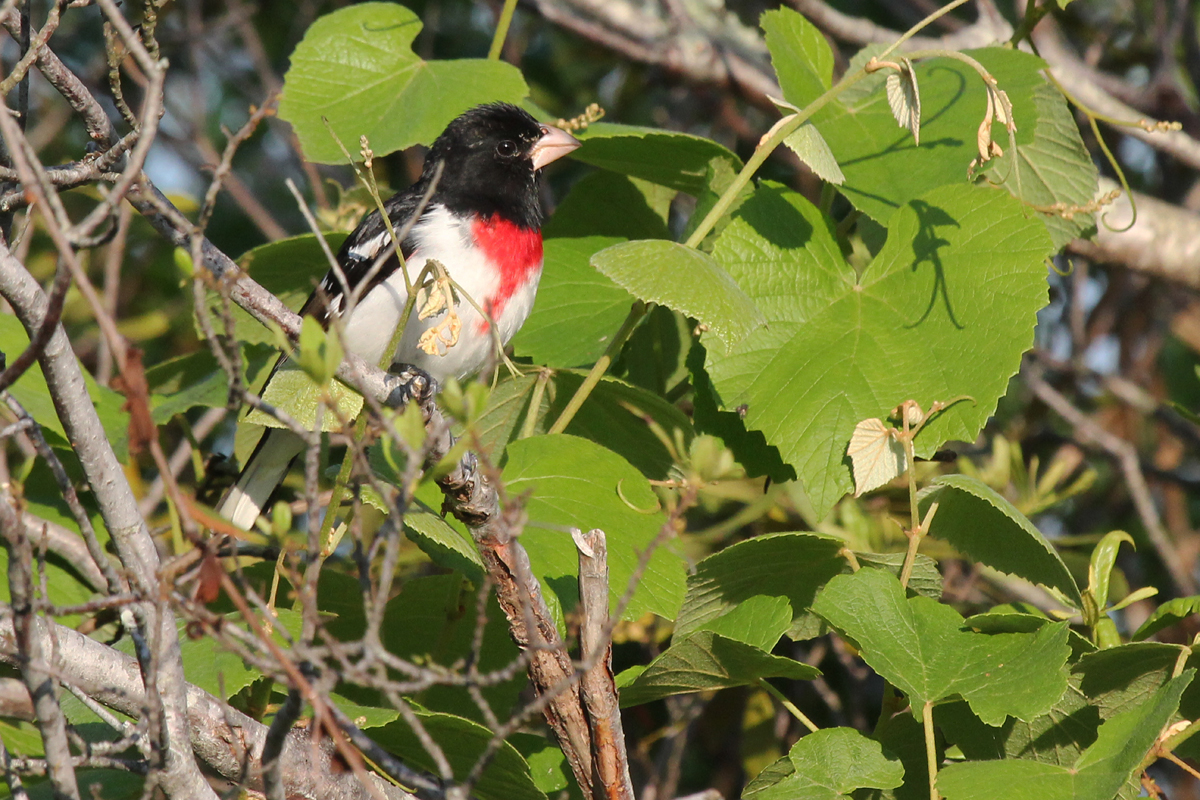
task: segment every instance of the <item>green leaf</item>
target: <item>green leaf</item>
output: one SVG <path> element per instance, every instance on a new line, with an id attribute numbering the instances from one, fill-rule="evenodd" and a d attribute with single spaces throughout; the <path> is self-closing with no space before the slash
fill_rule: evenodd
<path id="1" fill-rule="evenodd" d="M 478 591 L 458 573 L 408 579 L 399 594 L 388 601 L 381 630 L 382 641 L 387 651 L 412 663 L 450 668 L 467 659 L 474 659 L 480 672 L 486 674 L 503 670 L 518 658 L 518 651 L 509 634 L 508 625 L 493 592 L 487 595 L 486 622 L 477 654 L 473 648 L 478 616 Z M 417 700 L 426 709 L 454 714 L 484 723 L 482 712 L 463 686 L 433 686 L 415 696 Z M 522 669 L 506 680 L 478 687 L 497 716 L 507 718 L 527 680 Z"/>
<path id="2" fill-rule="evenodd" d="M 547 239 L 544 244 L 544 268 L 533 310 L 512 342 L 516 355 L 529 356 L 536 363 L 555 368 L 583 367 L 593 364 L 607 348 L 610 339 L 620 327 L 636 298 L 590 265 L 591 256 L 622 240 L 609 237 L 591 236 L 577 239 Z"/>
<path id="3" fill-rule="evenodd" d="M 1101 725 L 1095 742 L 1070 766 L 1019 759 L 966 762 L 947 766 L 938 774 L 937 787 L 948 800 L 991 800 L 996 796 L 996 787 L 1004 786 L 1004 797 L 1013 800 L 1072 800 L 1113 798 L 1135 773 L 1164 726 L 1176 712 L 1182 694 L 1196 673 L 1190 669 L 1161 688 L 1143 703 L 1116 715 Z"/>
<path id="4" fill-rule="evenodd" d="M 534 436 L 510 443 L 502 478 L 510 497 L 532 492 L 526 504 L 528 519 L 521 540 L 528 552 L 534 574 L 541 580 L 544 592 L 556 595 L 568 611 L 577 604 L 578 551 L 566 528 L 602 528 L 608 537 L 611 605 L 615 608 L 636 570 L 639 556 L 655 539 L 666 518 L 658 509 L 658 500 L 645 477 L 619 455 L 585 439 L 565 434 Z M 649 611 L 668 619 L 675 618 L 683 598 L 685 577 L 682 559 L 666 546 L 656 548 L 623 617 L 634 620 Z"/>
<path id="5" fill-rule="evenodd" d="M 917 553 L 908 584 L 909 592 L 918 594 L 937 600 L 943 595 L 943 579 L 933 558 Z M 893 553 L 865 553 L 856 551 L 855 556 L 861 566 L 886 570 L 899 579 L 902 572 L 905 554 L 901 552 Z"/>
<path id="6" fill-rule="evenodd" d="M 986 92 L 980 76 L 971 66 L 953 59 L 935 58 L 917 63 L 915 72 L 922 105 L 921 146 L 914 144 L 910 131 L 897 128 L 882 76 L 869 79 L 874 89 L 867 94 L 857 91 L 826 106 L 812 119 L 824 135 L 847 179 L 839 189 L 858 209 L 884 225 L 904 205 L 940 186 L 967 184 L 967 165 L 979 155 L 975 137 L 986 108 Z M 997 47 L 964 51 L 981 62 L 1012 100 L 1018 146 L 1032 143 L 1040 116 L 1033 97 L 1037 88 L 1048 85 L 1040 73 L 1046 63 L 1028 53 Z M 1003 125 L 997 125 L 994 139 L 1008 151 L 1008 134 Z M 1017 192 L 1015 179 L 1008 179 L 1004 185 L 1009 192 Z"/>
<path id="7" fill-rule="evenodd" d="M 296 363 L 314 383 L 322 387 L 326 387 L 340 363 L 343 355 L 343 350 L 334 330 L 327 332 L 313 316 L 307 316 L 303 319 L 298 349 L 295 359 Z"/>
<path id="8" fill-rule="evenodd" d="M 593 255 L 590 263 L 599 271 L 639 299 L 668 306 L 700 321 L 730 349 L 756 328 L 764 324 L 763 316 L 730 275 L 708 255 L 677 243 L 663 240 L 639 240 L 614 245 Z"/>
<path id="9" fill-rule="evenodd" d="M 273 242 L 251 249 L 237 259 L 239 265 L 254 280 L 281 300 L 290 310 L 298 312 L 318 282 L 330 268 L 329 262 L 315 236 L 310 233 Z M 233 337 L 244 342 L 276 345 L 275 333 L 230 301 L 230 315 L 234 324 Z M 206 302 L 210 323 L 217 334 L 225 334 L 224 311 L 218 292 L 209 290 Z M 325 233 L 324 237 L 335 253 L 345 238 L 346 233 Z M 197 334 L 203 337 L 198 325 Z"/>
<path id="10" fill-rule="evenodd" d="M 831 87 L 834 60 L 833 53 L 823 33 L 796 11 L 786 8 L 781 8 L 763 13 L 760 23 L 765 33 L 766 44 L 785 99 L 802 109 Z"/>
<path id="11" fill-rule="evenodd" d="M 1121 542 L 1127 542 L 1136 549 L 1136 545 L 1132 537 L 1124 531 L 1112 531 L 1104 536 L 1092 553 L 1089 566 L 1089 589 L 1099 609 L 1103 610 L 1108 603 L 1110 578 L 1119 550 Z"/>
<path id="12" fill-rule="evenodd" d="M 1131 637 L 1133 641 L 1138 642 L 1143 641 L 1158 632 L 1174 625 L 1192 615 L 1200 612 L 1200 596 L 1189 596 L 1168 601 L 1159 605 Z"/>
<path id="13" fill-rule="evenodd" d="M 1098 187 L 1098 174 L 1096 166 L 1082 141 L 1077 124 L 1060 91 L 1046 82 L 1035 86 L 1032 96 L 1037 119 L 1032 142 L 1017 144 L 1017 174 L 1013 174 L 1013 158 L 1009 151 L 994 161 L 985 174 L 994 182 L 1001 182 L 1012 192 L 1030 204 L 1047 207 L 1063 204 L 1068 207 L 1078 207 L 1090 203 L 1095 197 Z M 1094 213 L 1070 212 L 1070 216 L 1062 212 L 1040 214 L 1050 233 L 1055 250 L 1061 249 L 1072 239 L 1091 236 L 1095 230 L 1095 217 Z M 1008 148 L 1007 142 L 1001 140 L 1002 147 Z"/>
<path id="14" fill-rule="evenodd" d="M 832 152 L 817 128 L 812 123 L 806 123 L 784 139 L 784 143 L 808 166 L 821 178 L 827 182 L 840 185 L 844 182 L 845 178 Z"/>
<path id="15" fill-rule="evenodd" d="M 768 183 L 747 201 L 716 243 L 714 254 L 769 320 L 726 355 L 708 350 L 708 371 L 725 409 L 746 405 L 745 425 L 760 430 L 802 480 L 819 518 L 853 487 L 845 452 L 857 422 L 886 416 L 901 402 L 913 398 L 925 406 L 969 394 L 976 402 L 960 402 L 934 417 L 916 440 L 918 455 L 928 456 L 947 439 L 973 440 L 1020 365 L 1021 354 L 1032 344 L 1037 312 L 1047 301 L 1044 259 L 1051 251 L 1045 228 L 1007 193 L 980 187 L 943 187 L 906 206 L 890 220 L 886 244 L 860 278 L 845 261 L 831 231 L 831 221 L 799 195 Z"/>
<path id="16" fill-rule="evenodd" d="M 354 420 L 363 406 L 363 397 L 348 386 L 334 380 L 324 385 L 317 382 L 292 359 L 286 359 L 275 371 L 262 393 L 264 403 L 288 413 L 299 425 L 311 430 L 317 428 L 318 410 L 325 407 L 320 417 L 321 431 L 341 430 L 344 426 L 342 420 Z M 281 428 L 288 426 L 263 410 L 254 407 L 247 415 L 244 424 Z M 336 405 L 336 413 L 330 406 Z"/>
<path id="17" fill-rule="evenodd" d="M 898 760 L 886 757 L 880 743 L 851 728 L 830 728 L 816 731 L 803 736 L 788 753 L 794 773 L 753 793 L 754 800 L 841 800 L 858 788 L 890 789 L 901 785 L 904 780 L 904 768 Z"/>
<path id="18" fill-rule="evenodd" d="M 938 705 L 934 711 L 935 724 L 949 742 L 955 744 L 969 760 L 1019 758 L 1064 766 L 1072 766 L 1083 751 L 1095 741 L 1101 718 L 1095 706 L 1090 705 L 1074 680 L 1069 688 L 1047 713 L 1027 722 L 1010 717 L 999 727 L 987 726 L 970 709 L 966 702 L 958 701 Z"/>
<path id="19" fill-rule="evenodd" d="M 7 390 L 42 427 L 50 445 L 67 449 L 70 445 L 61 423 L 39 364 L 35 363 Z M 124 461 L 127 457 L 129 415 L 122 408 L 125 402 L 124 397 L 111 389 L 97 384 L 88 371 L 81 368 L 85 385 L 106 435 L 118 459 Z M 0 315 L 0 353 L 4 353 L 10 364 L 28 347 L 29 337 L 17 317 L 9 313 Z"/>
<path id="20" fill-rule="evenodd" d="M 747 599 L 723 615 L 700 624 L 699 630 L 707 630 L 770 652 L 778 642 L 781 636 L 790 628 L 792 620 L 792 609 L 787 597 L 756 595 Z"/>
<path id="21" fill-rule="evenodd" d="M 681 435 L 685 448 L 693 436 L 689 420 L 679 409 L 657 396 L 616 379 L 606 378 L 600 382 L 568 426 L 565 432 L 597 443 L 623 457 L 650 479 L 666 479 L 674 462 L 671 453 L 647 426 L 647 418 L 654 421 L 670 437 Z M 492 394 L 487 408 L 473 427 L 482 447 L 497 461 L 507 446 L 519 437 L 529 412 L 537 380 L 537 375 L 526 375 L 501 382 Z M 558 417 L 582 382 L 585 373 L 578 371 L 556 371 L 546 384 L 533 433 L 543 434 Z"/>
<path id="22" fill-rule="evenodd" d="M 1081 608 L 1082 600 L 1079 588 L 1055 548 L 1015 506 L 978 479 L 965 475 L 949 475 L 936 480 L 920 499 L 922 514 L 934 501 L 939 504 L 929 531 L 931 535 L 948 542 L 965 555 L 990 567 L 1058 590 Z"/>
<path id="23" fill-rule="evenodd" d="M 416 715 L 429 736 L 441 747 L 455 779 L 461 781 L 467 777 L 478 760 L 485 753 L 493 733 L 487 728 L 470 720 L 448 714 L 417 711 Z M 503 742 L 497 749 L 477 784 L 472 787 L 472 794 L 483 800 L 545 800 L 546 795 L 535 784 L 525 759 L 507 742 Z M 371 737 L 387 750 L 416 768 L 439 774 L 438 765 L 428 753 L 417 734 L 401 717 L 379 727 L 372 727 Z"/>
<path id="24" fill-rule="evenodd" d="M 583 145 L 571 154 L 573 159 L 614 172 L 638 178 L 697 196 L 709 186 L 715 174 L 736 172 L 743 164 L 733 152 L 709 139 L 679 132 L 601 122 L 590 125 L 585 131 L 576 134 Z"/>
<path id="25" fill-rule="evenodd" d="M 774 533 L 760 536 L 731 545 L 699 562 L 694 573 L 687 578 L 687 594 L 676 623 L 675 634 L 680 637 L 707 627 L 714 621 L 725 616 L 756 596 L 787 598 L 791 608 L 791 625 L 785 632 L 794 639 L 816 636 L 818 627 L 808 610 L 819 588 L 849 567 L 839 554 L 844 543 L 835 537 L 812 533 Z"/>
<path id="26" fill-rule="evenodd" d="M 172 358 L 146 369 L 146 378 L 151 394 L 152 417 L 155 423 L 164 424 L 176 415 L 197 407 L 218 408 L 227 405 L 229 394 L 229 378 L 211 352 L 205 348 L 190 354 Z M 263 345 L 246 345 L 242 350 L 243 376 L 248 385 L 255 385 L 266 377 L 265 372 L 278 356 L 276 349 Z"/>
<path id="27" fill-rule="evenodd" d="M 915 714 L 926 704 L 960 694 L 988 725 L 1001 725 L 1007 716 L 1028 720 L 1045 713 L 1062 695 L 1067 686 L 1066 661 L 1068 654 L 1066 622 L 1047 626 L 1035 633 L 985 635 L 963 630 L 963 618 L 951 608 L 924 597 L 906 598 L 898 580 L 881 570 L 861 570 L 854 574 L 834 577 L 817 598 L 812 609 L 857 644 L 866 662 L 909 697 Z"/>
<path id="28" fill-rule="evenodd" d="M 673 639 L 671 646 L 645 668 L 623 673 L 617 678 L 621 707 L 627 707 L 678 694 L 719 689 L 750 684 L 761 678 L 779 677 L 800 680 L 809 680 L 822 674 L 816 668 L 791 659 L 773 655 L 752 645 L 709 631 L 699 631 Z"/>
<path id="29" fill-rule="evenodd" d="M 375 2 L 350 6 L 322 17 L 312 24 L 290 58 L 278 115 L 292 124 L 308 160 L 324 163 L 344 163 L 344 157 L 323 121 L 325 117 L 347 150 L 357 159 L 360 135 L 367 135 L 377 157 L 418 144 L 430 144 L 458 114 L 480 103 L 503 101 L 519 103 L 529 92 L 518 68 L 499 60 L 466 59 L 425 62 L 412 51 L 412 43 L 423 26 L 415 12 L 398 4 Z"/>
<path id="30" fill-rule="evenodd" d="M 458 570 L 475 582 L 482 580 L 484 573 L 484 565 L 477 549 L 470 537 L 464 530 L 451 524 L 449 519 L 440 515 L 430 508 L 413 506 L 409 508 L 404 520 L 406 533 L 435 563 L 447 568 Z M 439 490 L 431 484 L 427 487 L 421 487 L 431 500 L 438 501 L 432 495 L 442 496 Z"/>
<path id="31" fill-rule="evenodd" d="M 677 190 L 605 170 L 598 170 L 577 181 L 541 229 L 546 240 L 598 236 L 631 239 L 672 238 L 667 225 L 671 201 L 677 195 Z M 544 287 L 544 280 L 552 273 L 547 268 L 539 285 L 539 293 Z"/>

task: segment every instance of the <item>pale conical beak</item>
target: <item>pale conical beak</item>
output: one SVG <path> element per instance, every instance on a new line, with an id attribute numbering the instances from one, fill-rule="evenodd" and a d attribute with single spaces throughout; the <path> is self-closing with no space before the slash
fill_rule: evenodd
<path id="1" fill-rule="evenodd" d="M 581 146 L 581 142 L 566 131 L 550 125 L 541 125 L 542 136 L 534 145 L 530 152 L 530 156 L 534 169 L 538 170 L 573 151 Z"/>

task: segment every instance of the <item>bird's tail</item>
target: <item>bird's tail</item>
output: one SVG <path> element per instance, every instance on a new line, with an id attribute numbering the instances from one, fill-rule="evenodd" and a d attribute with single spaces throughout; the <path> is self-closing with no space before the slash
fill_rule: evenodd
<path id="1" fill-rule="evenodd" d="M 218 512 L 241 529 L 250 531 L 270 496 L 285 476 L 292 462 L 304 449 L 304 440 L 287 429 L 267 428 L 238 478 L 218 507 Z"/>

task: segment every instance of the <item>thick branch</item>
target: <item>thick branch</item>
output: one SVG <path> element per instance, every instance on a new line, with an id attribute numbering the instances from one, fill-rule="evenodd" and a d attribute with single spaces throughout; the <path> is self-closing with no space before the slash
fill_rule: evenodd
<path id="1" fill-rule="evenodd" d="M 231 708 L 197 687 L 186 685 L 191 745 L 196 755 L 217 774 L 254 791 L 262 791 L 261 758 L 268 727 Z M 50 623 L 58 650 L 57 673 L 60 679 L 110 708 L 135 717 L 144 714 L 146 702 L 137 661 L 66 627 Z M 411 795 L 372 774 L 373 787 L 362 786 L 353 773 L 334 763 L 332 742 L 326 738 L 315 744 L 306 730 L 293 730 L 284 741 L 281 759 L 284 784 L 289 797 L 319 797 L 328 800 L 367 800 L 374 797 L 371 788 L 394 800 L 413 800 Z M 0 617 L 0 660 L 17 664 L 17 648 L 11 616 Z"/>

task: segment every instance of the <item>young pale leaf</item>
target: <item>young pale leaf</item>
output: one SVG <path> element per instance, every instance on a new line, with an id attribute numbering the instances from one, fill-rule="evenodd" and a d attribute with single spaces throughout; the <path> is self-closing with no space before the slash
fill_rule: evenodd
<path id="1" fill-rule="evenodd" d="M 895 431 L 877 418 L 862 420 L 856 425 L 847 449 L 847 454 L 852 463 L 856 497 L 883 485 L 904 474 L 908 468 L 904 445 L 894 437 Z"/>
<path id="2" fill-rule="evenodd" d="M 920 501 L 922 511 L 935 501 L 939 504 L 928 534 L 952 544 L 965 555 L 995 569 L 1056 589 L 1079 608 L 1083 602 L 1078 586 L 1055 548 L 1020 511 L 1004 498 L 978 479 L 964 475 L 950 475 L 936 480 L 931 488 L 923 492 Z"/>
<path id="3" fill-rule="evenodd" d="M 969 394 L 977 403 L 957 403 L 929 421 L 915 442 L 918 455 L 927 457 L 947 439 L 973 440 L 1020 365 L 1021 354 L 1032 344 L 1037 312 L 1048 299 L 1043 259 L 1052 251 L 1044 226 L 1007 193 L 983 187 L 946 186 L 910 203 L 890 220 L 886 244 L 860 277 L 845 260 L 831 230 L 832 222 L 797 193 L 766 183 L 742 207 L 716 243 L 713 253 L 768 319 L 768 326 L 755 330 L 728 354 L 709 349 L 707 370 L 724 409 L 745 406 L 745 426 L 760 431 L 801 478 L 818 518 L 854 487 L 845 451 L 858 421 L 883 416 L 909 397 L 925 406 Z"/>
<path id="4" fill-rule="evenodd" d="M 567 610 L 575 606 L 577 595 L 578 554 L 567 528 L 601 528 L 608 536 L 611 600 L 614 608 L 638 567 L 639 556 L 658 535 L 666 517 L 657 509 L 658 500 L 646 478 L 619 455 L 585 439 L 565 434 L 534 436 L 512 442 L 507 449 L 508 461 L 502 474 L 506 488 L 514 496 L 532 492 L 526 503 L 528 522 L 520 540 L 528 552 L 534 574 L 541 580 L 544 593 L 556 595 Z M 654 553 L 623 616 L 634 620 L 649 611 L 673 620 L 684 597 L 685 577 L 682 559 L 666 547 L 660 547 Z"/>
<path id="5" fill-rule="evenodd" d="M 429 145 L 453 118 L 474 105 L 502 100 L 518 104 L 529 92 L 518 68 L 502 61 L 475 59 L 424 61 L 412 51 L 412 44 L 423 24 L 414 12 L 397 3 L 367 2 L 338 10 L 313 22 L 291 56 L 278 115 L 292 124 L 308 160 L 326 163 L 344 163 L 344 157 L 324 120 L 351 153 L 357 152 L 360 135 L 366 135 L 377 157 L 420 143 Z"/>
<path id="6" fill-rule="evenodd" d="M 916 74 L 912 64 L 907 58 L 901 58 L 900 62 L 902 69 L 898 72 L 891 72 L 886 79 L 886 92 L 889 106 L 899 127 L 906 128 L 912 133 L 915 145 L 919 145 L 919 139 L 921 120 L 921 106 Z"/>
<path id="7" fill-rule="evenodd" d="M 797 107 L 806 106 L 830 88 L 834 60 L 832 51 L 823 33 L 797 12 L 787 7 L 765 12 L 760 19 L 768 49 L 785 98 Z"/>
<path id="8" fill-rule="evenodd" d="M 1027 721 L 1046 712 L 1061 696 L 1067 687 L 1066 659 L 1069 655 L 1066 623 L 1046 625 L 1037 632 L 987 635 L 963 630 L 964 619 L 950 607 L 924 597 L 907 598 L 897 578 L 881 570 L 861 570 L 853 575 L 835 576 L 817 598 L 812 609 L 857 644 L 866 662 L 908 696 L 916 715 L 925 704 L 961 694 L 985 723 L 998 727 L 1010 715 Z"/>
<path id="9" fill-rule="evenodd" d="M 621 707 L 627 707 L 678 694 L 726 688 L 752 683 L 760 678 L 779 677 L 797 680 L 809 680 L 822 674 L 817 668 L 791 659 L 773 655 L 752 645 L 709 631 L 697 631 L 689 635 L 673 639 L 672 644 L 643 670 L 629 671 L 618 677 Z"/>
<path id="10" fill-rule="evenodd" d="M 892 789 L 904 783 L 905 771 L 899 760 L 885 756 L 880 743 L 850 728 L 827 728 L 805 735 L 792 747 L 788 757 L 794 772 L 772 784 L 764 786 L 753 793 L 754 800 L 844 800 L 853 790 L 861 788 Z"/>
<path id="11" fill-rule="evenodd" d="M 832 184 L 841 185 L 845 178 L 832 152 L 817 128 L 811 123 L 806 123 L 787 137 L 784 142 L 794 153 L 822 179 Z"/>
<path id="12" fill-rule="evenodd" d="M 1159 605 L 1131 637 L 1134 642 L 1139 642 L 1144 640 L 1164 629 L 1172 626 L 1192 615 L 1200 612 L 1200 596 L 1189 596 L 1168 601 Z"/>
<path id="13" fill-rule="evenodd" d="M 639 299 L 667 306 L 696 319 L 710 330 L 728 350 L 765 322 L 762 314 L 729 274 L 707 254 L 670 241 L 660 240 L 637 240 L 608 247 L 592 256 L 591 265 Z"/>
<path id="14" fill-rule="evenodd" d="M 1178 708 L 1181 695 L 1195 675 L 1195 670 L 1188 670 L 1156 691 L 1146 701 L 1111 718 L 1100 726 L 1095 742 L 1070 766 L 1020 759 L 974 761 L 949 765 L 938 774 L 937 787 L 947 800 L 991 800 L 996 797 L 996 787 L 1003 787 L 1003 796 L 1009 800 L 1081 800 L 1085 798 L 1113 798 L 1138 770 L 1142 761 Z"/>

